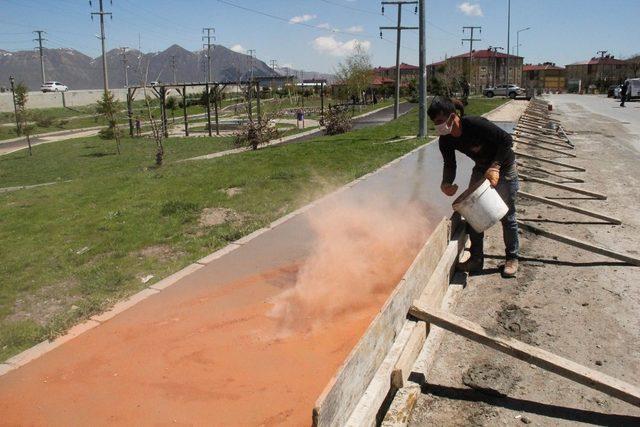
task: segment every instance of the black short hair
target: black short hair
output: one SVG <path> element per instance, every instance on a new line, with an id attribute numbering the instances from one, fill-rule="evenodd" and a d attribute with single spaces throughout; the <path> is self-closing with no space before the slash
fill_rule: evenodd
<path id="1" fill-rule="evenodd" d="M 444 96 L 435 96 L 429 106 L 427 112 L 428 116 L 433 120 L 441 114 L 447 115 L 447 116 L 458 111 L 460 116 L 464 116 L 464 106 L 461 101 Z"/>

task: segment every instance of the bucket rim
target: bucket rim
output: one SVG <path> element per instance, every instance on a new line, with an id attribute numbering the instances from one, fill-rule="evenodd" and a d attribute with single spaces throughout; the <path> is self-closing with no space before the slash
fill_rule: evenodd
<path id="1" fill-rule="evenodd" d="M 481 194 L 486 190 L 486 186 L 489 185 L 489 181 L 487 179 L 483 179 L 471 184 L 469 188 L 462 193 L 452 204 L 453 209 L 457 211 L 459 206 L 463 205 L 468 199 L 468 198 L 482 188 Z"/>

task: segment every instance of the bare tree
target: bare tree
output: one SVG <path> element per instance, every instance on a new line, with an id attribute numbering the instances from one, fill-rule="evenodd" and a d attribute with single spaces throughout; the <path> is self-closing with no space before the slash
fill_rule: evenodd
<path id="1" fill-rule="evenodd" d="M 347 57 L 337 66 L 336 73 L 339 82 L 344 85 L 348 96 L 359 99 L 364 91 L 370 87 L 373 79 L 373 68 L 371 64 L 371 57 L 360 43 L 357 43 L 352 54 Z"/>
<path id="2" fill-rule="evenodd" d="M 32 153 L 32 148 L 30 138 L 31 133 L 35 127 L 31 122 L 32 116 L 31 112 L 26 107 L 28 100 L 28 89 L 23 83 L 19 83 L 14 89 L 16 108 L 16 118 L 19 125 L 17 130 L 19 134 L 25 135 L 28 144 L 29 154 L 31 157 Z"/>

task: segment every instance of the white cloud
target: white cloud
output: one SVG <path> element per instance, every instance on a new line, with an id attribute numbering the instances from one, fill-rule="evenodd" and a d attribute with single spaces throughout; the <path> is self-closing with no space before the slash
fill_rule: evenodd
<path id="1" fill-rule="evenodd" d="M 458 5 L 458 9 L 463 13 L 466 15 L 471 16 L 483 16 L 483 12 L 479 4 L 472 4 L 469 2 L 463 2 L 462 4 Z"/>
<path id="2" fill-rule="evenodd" d="M 236 44 L 232 46 L 231 46 L 230 50 L 234 51 L 235 52 L 241 53 L 245 53 L 246 49 L 241 45 L 240 44 Z"/>
<path id="3" fill-rule="evenodd" d="M 320 24 L 319 24 L 315 27 L 322 29 L 331 29 L 331 25 L 328 23 L 322 23 Z"/>
<path id="4" fill-rule="evenodd" d="M 289 23 L 293 24 L 297 24 L 307 22 L 316 18 L 316 15 L 306 14 L 302 14 L 304 15 L 296 16 L 292 17 L 289 21 Z"/>
<path id="5" fill-rule="evenodd" d="M 353 53 L 358 43 L 365 50 L 369 49 L 371 45 L 370 41 L 354 39 L 344 42 L 338 40 L 333 36 L 323 36 L 315 38 L 312 44 L 315 50 L 319 51 L 321 53 L 327 53 L 334 56 L 344 56 Z"/>
<path id="6" fill-rule="evenodd" d="M 354 25 L 356 26 L 352 26 L 344 30 L 347 32 L 352 33 L 360 33 L 364 31 L 364 30 L 363 26 L 359 25 Z"/>

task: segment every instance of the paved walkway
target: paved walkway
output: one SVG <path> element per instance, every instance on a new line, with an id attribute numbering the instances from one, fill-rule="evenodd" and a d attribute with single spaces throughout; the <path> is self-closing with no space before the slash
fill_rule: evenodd
<path id="1" fill-rule="evenodd" d="M 139 425 L 176 424 L 257 425 L 309 425 L 314 401 L 365 330 L 421 246 L 406 243 L 416 237 L 422 243 L 441 218 L 451 214 L 451 200 L 440 193 L 441 159 L 437 144 L 427 144 L 329 195 L 201 260 L 75 329 L 53 345 L 45 343 L 7 362 L 19 366 L 0 377 L 0 413 L 5 424 L 95 425 L 118 424 Z M 457 182 L 462 185 L 468 181 L 471 163 L 460 157 Z M 10 365 L 0 365 L 0 372 L 14 368 Z"/>
<path id="2" fill-rule="evenodd" d="M 103 127 L 93 127 L 91 128 L 85 128 L 74 130 L 61 131 L 39 134 L 31 137 L 31 143 L 32 147 L 38 145 L 70 139 L 74 138 L 87 137 L 98 135 L 99 130 Z M 25 137 L 23 137 L 6 140 L 0 142 L 0 155 L 3 155 L 25 149 L 28 147 Z"/>

